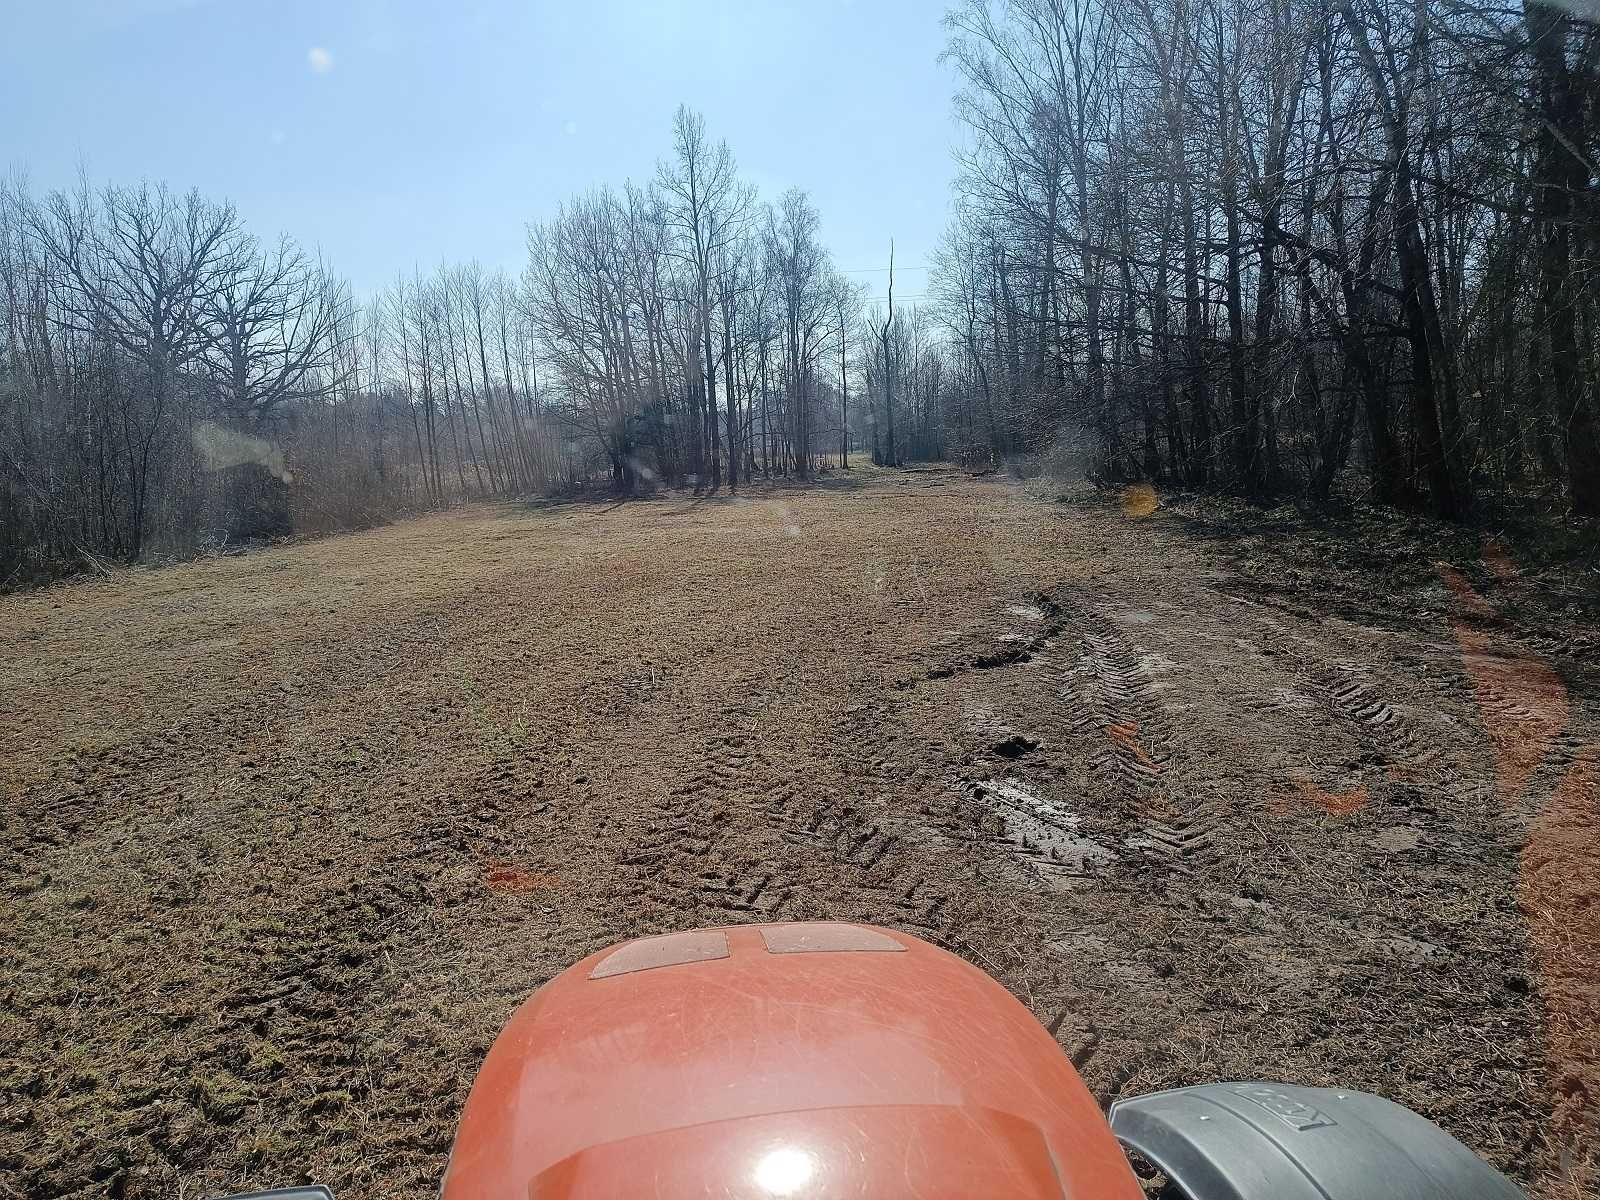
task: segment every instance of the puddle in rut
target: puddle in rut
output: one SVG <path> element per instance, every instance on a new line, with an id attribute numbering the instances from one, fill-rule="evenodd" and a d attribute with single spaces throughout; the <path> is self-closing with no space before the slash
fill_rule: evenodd
<path id="1" fill-rule="evenodd" d="M 990 780 L 967 784 L 967 792 L 1000 820 L 999 840 L 1007 842 L 1018 856 L 1024 859 L 1046 885 L 1053 888 L 1067 888 L 1096 867 L 1115 858 L 1115 852 L 1091 838 L 1077 833 L 1081 822 L 1079 816 L 1033 793 L 1013 779 Z"/>

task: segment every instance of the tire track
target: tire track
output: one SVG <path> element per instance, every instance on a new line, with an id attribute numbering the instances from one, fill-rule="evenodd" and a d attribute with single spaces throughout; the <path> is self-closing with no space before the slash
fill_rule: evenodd
<path id="1" fill-rule="evenodd" d="M 42 691 L 12 698 L 30 767 L 12 772 L 12 910 L 0 959 L 22 983 L 0 1001 L 1 1076 L 17 1118 L 0 1135 L 0 1171 L 28 1194 L 156 1196 L 268 1185 L 307 1171 L 352 1200 L 431 1195 L 471 1075 L 506 1015 L 542 981 L 600 945 L 691 925 L 819 917 L 884 922 L 924 936 L 996 974 L 1076 1057 L 1100 1097 L 1273 1068 L 1290 1078 L 1346 1078 L 1426 1111 L 1526 1181 L 1545 1169 L 1537 963 L 1523 960 L 1509 821 L 1487 802 L 1495 771 L 1458 661 L 1419 680 L 1444 633 L 1435 610 L 1373 632 L 1331 620 L 1311 584 L 1292 607 L 1244 609 L 1198 543 L 1160 513 L 1138 524 L 1098 501 L 1072 506 L 994 482 L 911 491 L 863 469 L 828 487 L 782 492 L 799 537 L 761 499 L 715 500 L 669 517 L 658 504 L 428 519 L 364 536 L 183 569 L 215 591 L 215 616 L 250 630 L 292 576 L 304 636 L 266 638 L 271 670 L 237 672 L 253 652 L 163 659 L 186 624 L 155 619 L 181 575 L 150 571 L 114 583 L 121 660 L 105 670 L 110 637 L 81 642 L 82 603 L 27 611 L 47 636 L 16 651 Z M 1589 828 L 1564 828 L 1540 879 L 1552 948 L 1572 934 L 1568 860 L 1591 861 Z M 1342 799 L 1358 771 L 1368 805 L 1332 820 L 1309 802 L 1262 811 L 1298 768 Z M 153 714 L 116 730 L 137 761 L 65 737 L 91 701 Z M 1423 786 L 1383 785 L 1374 766 L 1407 754 L 1406 730 L 1445 749 Z M 1539 714 L 1497 669 L 1484 690 L 1508 738 Z M 1574 730 L 1593 744 L 1590 674 L 1564 664 Z M 1518 803 L 1535 799 L 1578 741 L 1561 733 Z M 1593 811 L 1594 771 L 1566 783 L 1574 817 Z M 1417 844 L 1374 844 L 1398 817 Z M 193 721 L 189 695 L 212 698 L 205 723 Z"/>
<path id="2" fill-rule="evenodd" d="M 1315 725 L 1307 723 L 1319 716 L 1330 717 L 1350 735 L 1375 766 L 1396 782 L 1421 783 L 1431 781 L 1441 763 L 1441 752 L 1435 738 L 1419 728 L 1392 693 L 1375 679 L 1371 669 L 1351 660 L 1320 661 L 1315 654 L 1326 646 L 1286 627 L 1278 618 L 1261 617 L 1255 632 L 1263 638 L 1267 654 L 1282 674 L 1283 685 L 1270 693 L 1251 695 L 1246 702 L 1251 709 L 1267 717 L 1289 720 L 1306 727 L 1307 737 L 1316 736 Z M 1259 597 L 1242 598 L 1250 606 L 1264 603 Z M 1315 619 L 1305 612 L 1297 614 L 1303 622 Z M 1446 689 L 1453 696 L 1459 696 L 1459 686 Z M 1267 608 L 1285 612 L 1281 605 L 1268 604 Z"/>
<path id="3" fill-rule="evenodd" d="M 1232 807 L 1192 797 L 1181 776 L 1181 755 L 1155 681 L 1143 665 L 1144 655 L 1097 607 L 1080 600 L 1070 606 L 1072 621 L 1080 629 L 1078 661 L 1063 681 L 1060 694 L 1066 705 L 1069 728 L 1079 736 L 1095 739 L 1099 745 L 1090 758 L 1091 767 L 1111 785 L 1114 793 L 1130 803 L 1141 828 L 1123 841 L 1128 848 L 1148 854 L 1171 869 L 1186 873 L 1219 860 L 1218 826 L 1235 814 Z"/>
<path id="4" fill-rule="evenodd" d="M 946 679 L 971 671 L 982 671 L 1028 663 L 1051 646 L 1070 622 L 1059 603 L 1049 594 L 1040 592 L 1033 595 L 1028 603 L 1012 607 L 1032 607 L 1039 612 L 1040 628 L 1031 636 L 1010 636 L 991 649 L 982 651 L 964 659 L 935 666 L 916 679 L 904 681 L 896 686 L 904 688 L 921 681 Z"/>
<path id="5" fill-rule="evenodd" d="M 1353 732 L 1391 778 L 1402 781 L 1419 782 L 1429 779 L 1441 756 L 1437 745 L 1419 730 L 1397 705 L 1390 702 L 1366 670 L 1353 664 L 1337 664 L 1333 670 L 1313 671 L 1311 679 L 1323 701 L 1326 711 Z"/>
<path id="6" fill-rule="evenodd" d="M 1061 676 L 1058 694 L 1063 703 L 1067 730 L 1096 744 L 1090 765 L 1107 778 L 1120 793 L 1146 806 L 1163 783 L 1173 758 L 1173 743 L 1170 728 L 1155 694 L 1154 682 L 1140 664 L 1141 655 L 1111 622 L 1081 598 L 1064 605 L 1060 627 L 1074 629 L 1078 646 L 1075 662 Z"/>
<path id="7" fill-rule="evenodd" d="M 1070 890 L 1082 880 L 1098 875 L 1105 864 L 1116 858 L 1112 850 L 1084 833 L 1082 817 L 1049 800 L 1040 789 L 1031 790 L 1014 780 L 959 781 L 956 786 L 971 811 L 972 838 L 995 848 L 1022 867 L 1026 885 L 1050 891 Z"/>
<path id="8" fill-rule="evenodd" d="M 1102 795 L 1132 818 L 1134 826 L 1117 850 L 1080 832 L 1081 818 L 1049 800 L 1050 784 L 993 775 L 977 778 L 957 769 L 954 789 L 973 813 L 974 837 L 1002 848 L 1021 866 L 1031 886 L 1059 891 L 1098 871 L 1112 856 L 1128 849 L 1168 869 L 1188 873 L 1219 858 L 1218 826 L 1233 814 L 1229 806 L 1189 795 L 1181 777 L 1177 745 L 1158 683 L 1145 667 L 1145 651 L 1125 636 L 1099 605 L 1083 596 L 1038 593 L 1008 611 L 1038 613 L 1048 624 L 1028 640 L 1008 642 L 998 655 L 1021 664 L 1048 650 L 1067 665 L 1038 679 L 1049 687 L 1051 696 L 1031 706 L 1023 699 L 1036 684 L 1022 675 L 1014 688 L 1001 683 L 1019 714 L 1029 709 L 1052 718 L 1049 725 L 990 749 L 1010 759 L 1012 746 L 1037 749 L 1040 740 L 1057 748 L 1056 760 L 1078 762 Z M 1022 715 L 993 722 L 998 727 L 1028 728 Z"/>
<path id="9" fill-rule="evenodd" d="M 792 919 L 821 915 L 899 925 L 941 944 L 953 943 L 950 894 L 930 883 L 931 874 L 919 868 L 914 848 L 861 804 L 831 787 L 819 788 L 794 780 L 783 756 L 749 726 L 749 714 L 736 705 L 725 705 L 719 714 L 720 730 L 690 741 L 681 751 L 683 761 L 694 764 L 681 781 L 656 797 L 630 824 L 641 830 L 629 848 L 614 860 L 627 881 L 621 886 L 653 928 Z M 877 726 L 870 713 L 844 714 L 842 739 L 849 747 L 870 746 Z"/>

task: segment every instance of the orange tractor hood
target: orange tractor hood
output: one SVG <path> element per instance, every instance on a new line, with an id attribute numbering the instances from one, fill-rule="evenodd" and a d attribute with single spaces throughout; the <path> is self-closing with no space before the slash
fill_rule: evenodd
<path id="1" fill-rule="evenodd" d="M 553 979 L 516 1012 L 489 1053 L 466 1105 L 442 1192 L 443 1200 L 563 1200 L 630 1195 L 676 1197 L 1094 1197 L 1098 1200 L 1139 1200 L 1142 1193 L 1098 1106 L 1052 1037 L 1001 986 L 963 960 L 902 933 L 854 924 L 784 924 L 693 931 L 628 943 L 594 954 Z"/>

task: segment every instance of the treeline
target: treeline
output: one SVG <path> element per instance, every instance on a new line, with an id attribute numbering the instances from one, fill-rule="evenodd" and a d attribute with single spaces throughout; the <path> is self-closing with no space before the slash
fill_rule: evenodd
<path id="1" fill-rule="evenodd" d="M 556 472 L 562 437 L 530 397 L 531 339 L 512 283 L 469 266 L 403 282 L 362 306 L 322 262 L 287 238 L 267 244 L 243 228 L 232 206 L 148 184 L 57 192 L 39 198 L 14 179 L 0 189 L 0 287 L 6 335 L 0 359 L 0 586 L 16 586 L 113 562 L 183 555 L 245 539 L 364 525 L 402 511 L 465 497 L 514 494 L 548 484 Z"/>
<path id="2" fill-rule="evenodd" d="M 964 81 L 956 110 L 972 136 L 958 187 L 958 209 L 932 286 L 981 410 L 977 436 L 996 454 L 1057 435 L 1077 439 L 1100 475 L 1225 488 L 1254 498 L 1293 493 L 1324 497 L 1344 482 L 1371 498 L 1461 518 L 1483 497 L 1537 498 L 1600 514 L 1600 438 L 1597 433 L 1600 104 L 1600 29 L 1545 2 L 1498 8 L 1454 0 L 976 0 L 948 15 L 949 54 Z"/>
<path id="3" fill-rule="evenodd" d="M 0 186 L 0 290 L 6 335 L 0 359 L 0 587 L 118 561 L 185 554 L 250 538 L 362 525 L 399 512 L 474 498 L 517 496 L 606 477 L 622 492 L 656 481 L 716 489 L 756 475 L 807 474 L 840 461 L 877 421 L 853 393 L 862 389 L 861 298 L 818 241 L 818 214 L 804 193 L 793 189 L 768 206 L 740 179 L 729 147 L 710 140 L 700 116 L 681 108 L 674 119 L 672 152 L 646 184 L 586 193 L 528 232 L 529 264 L 518 279 L 471 264 L 418 272 L 359 302 L 323 263 L 288 239 L 266 243 L 243 228 L 232 206 L 146 184 L 34 194 L 18 179 Z"/>
<path id="4" fill-rule="evenodd" d="M 870 440 L 873 463 L 891 465 L 958 457 L 990 461 L 983 447 L 973 453 L 974 389 L 934 309 L 926 306 L 896 307 L 891 301 L 868 312 L 857 336 L 856 366 L 867 403 L 863 409 L 863 441 Z"/>
<path id="5" fill-rule="evenodd" d="M 642 478 L 691 481 L 698 487 L 734 487 L 752 474 L 792 473 L 803 478 L 831 456 L 844 456 L 849 400 L 848 347 L 860 300 L 818 239 L 819 216 L 805 193 L 791 188 L 773 205 L 758 204 L 753 188 L 740 180 L 729 146 L 709 140 L 701 117 L 681 107 L 675 117 L 673 153 L 645 186 L 597 189 L 570 202 L 551 221 L 530 228 L 524 306 L 570 423 L 602 451 L 618 490 L 632 491 Z"/>

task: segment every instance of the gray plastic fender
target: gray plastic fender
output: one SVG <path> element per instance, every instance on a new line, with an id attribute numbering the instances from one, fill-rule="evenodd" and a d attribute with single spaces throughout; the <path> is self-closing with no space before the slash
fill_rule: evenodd
<path id="1" fill-rule="evenodd" d="M 1527 1200 L 1518 1188 L 1441 1128 L 1407 1108 L 1366 1092 L 1261 1082 L 1238 1082 L 1195 1086 L 1121 1100 L 1111 1105 L 1110 1125 L 1120 1142 L 1153 1163 L 1193 1200 Z"/>

